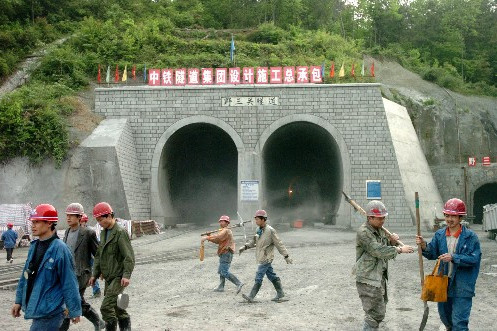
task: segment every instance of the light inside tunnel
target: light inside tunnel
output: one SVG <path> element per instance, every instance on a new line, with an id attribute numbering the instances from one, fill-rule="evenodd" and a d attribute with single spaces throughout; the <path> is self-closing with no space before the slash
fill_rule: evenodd
<path id="1" fill-rule="evenodd" d="M 238 155 L 236 146 L 229 135 L 219 128 L 211 124 L 201 123 L 195 123 L 184 127 L 176 132 L 168 139 L 163 153 L 164 161 L 162 165 L 164 175 L 161 190 L 164 196 L 170 199 L 168 204 L 172 210 L 165 212 L 170 215 L 174 214 L 176 219 L 175 223 L 195 223 L 204 225 L 217 222 L 220 216 L 225 214 L 231 217 L 236 216 L 237 202 L 237 165 Z"/>
<path id="2" fill-rule="evenodd" d="M 489 204 L 493 204 L 497 203 L 497 183 L 490 183 L 481 186 L 475 191 L 473 201 L 473 207 L 474 223 L 478 224 L 482 224 L 483 220 L 483 206 Z"/>
<path id="3" fill-rule="evenodd" d="M 270 136 L 263 149 L 263 172 L 265 187 L 263 206 L 267 209 L 272 219 L 276 221 L 291 221 L 299 219 L 306 221 L 315 221 L 334 224 L 340 202 L 343 183 L 343 176 L 341 154 L 338 146 L 331 134 L 318 125 L 306 122 L 294 122 L 281 127 Z"/>

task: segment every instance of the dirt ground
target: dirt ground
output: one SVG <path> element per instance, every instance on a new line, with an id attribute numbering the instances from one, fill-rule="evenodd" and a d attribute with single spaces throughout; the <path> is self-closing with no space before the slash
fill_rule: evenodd
<path id="1" fill-rule="evenodd" d="M 241 295 L 235 296 L 235 286 L 227 284 L 225 293 L 212 292 L 218 281 L 217 269 L 218 261 L 213 243 L 207 245 L 205 262 L 199 262 L 196 249 L 189 252 L 187 258 L 172 261 L 137 265 L 131 279 L 131 284 L 127 291 L 130 296 L 130 312 L 133 330 L 361 330 L 363 314 L 351 270 L 355 257 L 355 233 L 349 230 L 305 228 L 280 231 L 280 235 L 295 263 L 288 266 L 277 252 L 273 267 L 280 277 L 289 302 L 275 303 L 270 300 L 276 294 L 272 285 L 266 278 L 257 297 L 257 303 L 249 304 L 244 302 Z M 387 306 L 387 316 L 380 330 L 418 330 L 423 312 L 423 304 L 420 298 L 420 284 L 417 254 L 402 254 L 390 263 L 389 302 Z M 480 273 L 470 321 L 470 330 L 495 330 L 495 308 L 497 304 L 495 289 L 497 266 L 497 242 L 486 238 L 485 233 L 475 229 L 480 237 L 483 255 Z M 161 252 L 197 248 L 202 230 L 195 230 L 153 243 L 157 239 L 164 239 L 165 234 L 133 239 L 137 260 Z M 246 284 L 241 292 L 248 294 L 254 281 L 256 266 L 253 250 L 234 257 L 231 270 Z M 22 318 L 15 319 L 8 315 L 16 293 L 4 290 L 0 292 L 0 324 L 6 330 L 28 330 L 30 323 Z M 440 326 L 436 304 L 429 303 L 430 311 L 426 330 L 439 330 Z M 392 230 L 398 233 L 406 244 L 414 244 L 414 229 Z M 71 330 L 93 330 L 87 319 L 78 324 L 71 326 Z M 94 307 L 99 308 L 102 298 L 87 298 Z M 243 234 L 239 229 L 236 233 L 237 244 L 244 243 Z M 434 263 L 425 261 L 425 274 L 432 270 Z M 16 255 L 20 264 L 25 251 L 17 250 Z"/>

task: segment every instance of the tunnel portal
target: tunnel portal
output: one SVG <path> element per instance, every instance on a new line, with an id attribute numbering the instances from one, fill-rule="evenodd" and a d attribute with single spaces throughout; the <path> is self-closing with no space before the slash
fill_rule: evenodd
<path id="1" fill-rule="evenodd" d="M 194 223 L 202 225 L 216 222 L 220 215 L 226 214 L 230 216 L 236 215 L 237 207 L 237 148 L 229 135 L 215 125 L 204 123 L 196 123 L 185 126 L 173 134 L 167 142 L 164 148 L 163 177 L 163 190 L 170 199 L 170 204 L 178 220 L 177 223 Z"/>
<path id="2" fill-rule="evenodd" d="M 475 192 L 473 200 L 474 201 L 473 206 L 473 215 L 475 216 L 474 223 L 478 224 L 482 224 L 483 220 L 483 206 L 488 204 L 492 204 L 497 203 L 497 183 L 491 183 L 480 186 Z"/>
<path id="3" fill-rule="evenodd" d="M 269 138 L 263 149 L 263 176 L 265 184 L 264 203 L 265 207 L 271 211 L 272 219 L 284 221 L 293 221 L 299 219 L 306 221 L 323 222 L 329 224 L 335 224 L 335 219 L 340 203 L 343 180 L 342 162 L 339 148 L 336 142 L 329 132 L 316 124 L 305 122 L 295 122 L 286 125 L 275 131 Z"/>

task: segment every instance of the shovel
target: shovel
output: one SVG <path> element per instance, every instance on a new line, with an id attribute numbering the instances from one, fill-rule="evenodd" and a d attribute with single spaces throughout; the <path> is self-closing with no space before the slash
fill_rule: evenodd
<path id="1" fill-rule="evenodd" d="M 419 207 L 419 199 L 418 192 L 415 192 L 416 219 L 417 231 L 417 236 L 421 236 L 420 218 Z M 421 287 L 423 287 L 424 283 L 424 273 L 423 262 L 422 249 L 421 245 L 418 245 L 418 250 L 419 262 L 421 282 Z M 423 301 L 424 305 L 424 311 L 421 323 L 419 329 L 419 331 L 425 330 L 424 329 L 426 325 L 429 313 L 429 308 L 426 301 Z"/>

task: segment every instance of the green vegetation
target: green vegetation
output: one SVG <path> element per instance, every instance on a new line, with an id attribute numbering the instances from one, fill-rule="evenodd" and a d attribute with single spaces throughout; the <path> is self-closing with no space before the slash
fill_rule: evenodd
<path id="1" fill-rule="evenodd" d="M 36 162 L 48 157 L 61 163 L 69 146 L 65 117 L 71 113 L 72 106 L 63 100 L 96 79 L 98 65 L 102 65 L 102 80 L 109 64 L 113 74 L 116 63 L 121 68 L 137 64 L 137 73 L 142 74 L 144 63 L 149 67 L 230 67 L 229 48 L 231 36 L 235 37 L 237 66 L 319 65 L 326 61 L 328 71 L 331 59 L 335 61 L 337 73 L 342 62 L 349 67 L 354 62 L 359 73 L 363 54 L 393 58 L 428 80 L 458 92 L 497 96 L 497 3 L 493 0 L 359 0 L 355 6 L 343 0 L 264 0 L 258 1 L 236 0 L 106 0 L 65 1 L 49 0 L 0 0 L 0 81 L 4 80 L 28 54 L 63 36 L 72 36 L 64 44 L 44 58 L 40 67 L 34 72 L 30 84 L 0 100 L 0 162 L 23 154 Z M 349 76 L 339 82 L 357 81 Z M 328 78 L 325 82 L 337 82 L 337 78 Z M 372 81 L 369 77 L 358 80 L 362 82 Z"/>

